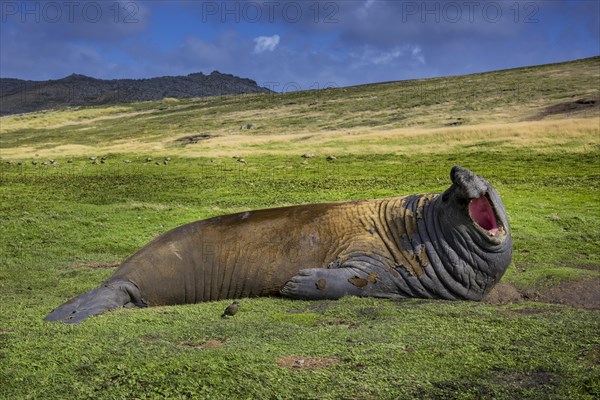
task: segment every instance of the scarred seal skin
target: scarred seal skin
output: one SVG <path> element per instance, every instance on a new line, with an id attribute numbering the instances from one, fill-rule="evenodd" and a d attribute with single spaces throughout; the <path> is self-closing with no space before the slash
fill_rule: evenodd
<path id="1" fill-rule="evenodd" d="M 389 298 L 424 298 L 481 300 L 500 279 L 512 259 L 512 242 L 506 211 L 497 193 L 486 180 L 459 166 L 454 166 L 450 173 L 452 184 L 443 194 L 425 194 L 394 198 L 296 206 L 245 212 L 198 221 L 178 227 L 158 237 L 127 259 L 106 282 L 58 307 L 46 317 L 46 321 L 80 322 L 88 317 L 121 307 L 171 305 L 247 297 L 281 295 L 295 299 L 336 299 L 349 295 Z"/>

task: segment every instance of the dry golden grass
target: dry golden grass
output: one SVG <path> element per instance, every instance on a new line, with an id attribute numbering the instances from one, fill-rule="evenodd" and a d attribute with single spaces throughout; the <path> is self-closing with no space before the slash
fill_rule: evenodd
<path id="1" fill-rule="evenodd" d="M 387 153 L 408 154 L 451 153 L 461 148 L 468 147 L 474 150 L 496 146 L 506 148 L 530 148 L 540 152 L 554 150 L 558 147 L 570 152 L 590 151 L 590 147 L 600 146 L 600 121 L 595 117 L 506 123 L 502 124 L 497 123 L 441 128 L 406 128 L 392 129 L 370 128 L 355 128 L 343 130 L 314 132 L 305 131 L 292 134 L 250 135 L 242 133 L 217 137 L 186 146 L 178 146 L 175 141 L 180 135 L 173 136 L 155 141 L 137 140 L 125 140 L 102 145 L 63 145 L 47 149 L 35 149 L 31 147 L 8 148 L 3 150 L 3 158 L 26 158 L 38 153 L 40 157 L 83 156 L 113 153 L 132 153 L 197 157 L 229 157 L 235 154 L 244 156 L 298 154 L 309 152 L 320 154 Z"/>
<path id="2" fill-rule="evenodd" d="M 566 63 L 464 76 L 378 84 L 319 91 L 294 92 L 286 94 L 229 96 L 204 99 L 164 99 L 160 101 L 51 111 L 4 117 L 0 119 L 0 147 L 4 158 L 48 157 L 96 155 L 104 153 L 134 153 L 216 157 L 237 154 L 248 156 L 264 154 L 296 154 L 300 152 L 353 154 L 381 152 L 403 154 L 451 153 L 460 150 L 530 148 L 534 151 L 583 151 L 590 146 L 597 146 L 600 133 L 600 93 L 597 86 L 600 57 Z M 202 135 L 214 137 L 184 146 L 177 139 Z M 245 129 L 251 123 L 254 129 Z"/>
<path id="3" fill-rule="evenodd" d="M 2 117 L 2 121 L 0 131 L 6 133 L 21 129 L 38 128 L 53 129 L 69 125 L 82 124 L 88 124 L 102 120 L 115 119 L 135 115 L 139 113 L 132 113 L 130 107 L 124 106 L 113 106 L 111 107 L 72 109 L 68 109 L 57 111 L 41 112 L 6 116 Z"/>

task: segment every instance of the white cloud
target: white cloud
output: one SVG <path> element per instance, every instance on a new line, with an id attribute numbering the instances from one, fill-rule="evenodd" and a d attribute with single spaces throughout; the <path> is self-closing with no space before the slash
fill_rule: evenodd
<path id="1" fill-rule="evenodd" d="M 415 45 L 412 50 L 411 54 L 413 59 L 417 61 L 421 64 L 425 64 L 425 59 L 423 53 L 422 55 L 422 50 L 420 46 L 416 45 Z"/>
<path id="2" fill-rule="evenodd" d="M 365 46 L 360 53 L 349 52 L 349 57 L 353 60 L 352 67 L 356 68 L 360 68 L 371 65 L 383 66 L 391 64 L 397 61 L 404 62 L 411 61 L 417 64 L 425 64 L 425 58 L 419 45 L 404 45 L 400 46 L 396 46 L 387 51 L 383 51 L 376 49 L 371 46 Z"/>
<path id="3" fill-rule="evenodd" d="M 395 48 L 388 52 L 384 52 L 377 54 L 371 55 L 371 62 L 378 65 L 381 64 L 388 64 L 393 60 L 399 57 L 403 54 L 403 50 L 398 47 L 395 47 Z"/>
<path id="4" fill-rule="evenodd" d="M 280 41 L 280 36 L 276 34 L 272 36 L 261 36 L 254 38 L 255 45 L 254 50 L 254 54 L 258 54 L 262 53 L 266 51 L 274 51 L 278 45 Z"/>
<path id="5" fill-rule="evenodd" d="M 366 0 L 362 6 L 357 9 L 356 10 L 356 14 L 359 19 L 363 20 L 369 17 L 369 10 L 373 5 L 375 2 L 375 0 Z"/>

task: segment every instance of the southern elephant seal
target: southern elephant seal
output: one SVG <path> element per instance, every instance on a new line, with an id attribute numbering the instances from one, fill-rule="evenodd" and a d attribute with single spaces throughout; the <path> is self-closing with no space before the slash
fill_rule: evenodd
<path id="1" fill-rule="evenodd" d="M 459 166 L 451 169 L 452 185 L 442 194 L 411 195 L 406 197 L 296 206 L 245 212 L 203 220 L 181 226 L 161 235 L 124 261 L 111 277 L 101 285 L 69 301 L 50 313 L 45 320 L 77 323 L 88 317 L 124 306 L 147 306 L 192 303 L 232 298 L 278 295 L 296 299 L 336 299 L 348 295 L 394 298 L 432 298 L 480 300 L 498 282 L 511 261 L 512 243 L 506 211 L 497 193 L 486 180 Z"/>

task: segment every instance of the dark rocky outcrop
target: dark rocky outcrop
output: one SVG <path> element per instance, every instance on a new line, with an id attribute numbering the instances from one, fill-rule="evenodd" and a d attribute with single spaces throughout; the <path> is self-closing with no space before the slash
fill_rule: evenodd
<path id="1" fill-rule="evenodd" d="M 215 71 L 208 75 L 201 73 L 195 73 L 184 76 L 170 76 L 145 79 L 129 79 L 103 80 L 76 74 L 58 80 L 38 81 L 29 81 L 10 78 L 0 78 L 0 115 L 16 114 L 72 106 L 97 105 L 159 100 L 165 98 L 192 98 L 249 93 L 269 93 L 270 90 L 260 86 L 254 81 Z"/>

